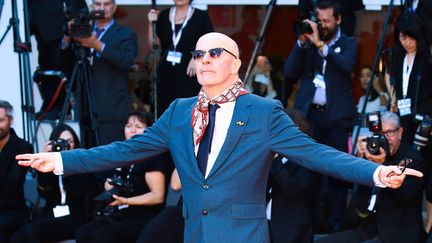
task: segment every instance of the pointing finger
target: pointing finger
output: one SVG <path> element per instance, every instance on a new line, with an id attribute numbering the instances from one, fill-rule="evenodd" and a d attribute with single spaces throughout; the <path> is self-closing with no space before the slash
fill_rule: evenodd
<path id="1" fill-rule="evenodd" d="M 418 177 L 423 177 L 423 173 L 422 173 L 419 171 L 409 168 L 407 168 L 404 172 L 404 174 Z"/>
<path id="2" fill-rule="evenodd" d="M 34 154 L 20 154 L 16 156 L 15 159 L 18 160 L 28 160 L 32 159 L 33 155 Z"/>

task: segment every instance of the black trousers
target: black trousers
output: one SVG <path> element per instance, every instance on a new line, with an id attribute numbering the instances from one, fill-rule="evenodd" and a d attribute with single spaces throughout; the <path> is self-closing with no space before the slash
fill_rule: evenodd
<path id="1" fill-rule="evenodd" d="M 169 243 L 183 243 L 184 235 L 184 220 L 182 216 L 182 206 L 168 206 L 159 214 L 151 220 L 149 222 L 145 227 L 141 233 L 138 238 L 137 243 L 154 243 L 158 242 Z"/>
<path id="2" fill-rule="evenodd" d="M 124 219 L 116 221 L 110 218 L 104 218 L 92 221 L 82 226 L 76 231 L 75 235 L 75 239 L 77 243 L 128 243 L 134 243 L 138 237 L 141 231 L 147 223 L 149 219 L 145 217 L 141 218 L 132 218 Z"/>
<path id="3" fill-rule="evenodd" d="M 9 242 L 10 237 L 15 230 L 17 229 L 27 221 L 29 220 L 29 218 L 30 214 L 28 210 L 19 210 L 11 211 L 1 210 L 0 213 L 0 242 Z"/>
<path id="4" fill-rule="evenodd" d="M 69 215 L 62 217 L 56 218 L 52 217 L 48 217 L 35 220 L 23 226 L 13 234 L 11 238 L 11 242 L 16 243 L 39 243 L 47 241 L 60 241 L 70 239 L 72 239 L 77 228 L 86 222 L 83 216 L 77 216 Z"/>
<path id="5" fill-rule="evenodd" d="M 324 210 L 327 212 L 318 212 L 317 214 L 325 218 L 328 217 L 328 221 L 325 219 L 320 219 L 327 222 L 331 228 L 330 230 L 340 230 L 342 217 L 346 207 L 347 199 L 347 191 L 349 183 L 338 179 L 326 176 L 323 176 L 322 186 L 319 198 L 319 202 L 316 204 L 320 205 L 320 210 Z M 317 109 L 311 106 L 307 118 L 314 133 L 314 138 L 320 143 L 327 145 L 343 152 L 347 152 L 348 148 L 348 138 L 351 128 L 338 126 L 330 126 L 327 121 L 327 113 L 325 109 Z M 334 163 L 338 163 L 338 161 L 334 161 Z"/>

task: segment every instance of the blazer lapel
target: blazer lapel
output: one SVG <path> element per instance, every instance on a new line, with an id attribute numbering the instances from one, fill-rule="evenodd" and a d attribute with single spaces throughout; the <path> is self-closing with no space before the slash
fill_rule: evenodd
<path id="1" fill-rule="evenodd" d="M 248 108 L 251 104 L 249 99 L 250 95 L 246 93 L 246 95 L 241 96 L 237 99 L 233 115 L 230 126 L 228 130 L 227 135 L 225 141 L 215 162 L 207 178 L 207 179 L 211 177 L 223 164 L 227 159 L 237 145 L 244 130 L 248 123 L 251 111 L 252 110 Z"/>
<path id="2" fill-rule="evenodd" d="M 194 102 L 190 107 L 190 109 L 185 109 L 183 116 L 187 118 L 185 119 L 184 120 L 184 124 L 181 126 L 185 127 L 183 137 L 188 139 L 187 140 L 186 147 L 188 156 L 190 163 L 190 166 L 194 172 L 195 173 L 201 178 L 204 179 L 204 177 L 202 174 L 200 169 L 199 169 L 197 160 L 194 152 L 195 146 L 193 139 L 192 118 L 192 109 L 194 108 L 195 104 Z"/>
<path id="3" fill-rule="evenodd" d="M 117 32 L 119 30 L 119 26 L 115 21 L 111 27 L 106 30 L 101 39 L 101 41 L 105 43 L 109 43 L 113 38 L 113 37 Z"/>

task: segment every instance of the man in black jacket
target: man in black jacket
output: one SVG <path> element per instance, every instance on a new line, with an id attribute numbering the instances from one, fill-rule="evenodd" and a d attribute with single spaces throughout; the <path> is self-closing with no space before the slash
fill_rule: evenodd
<path id="1" fill-rule="evenodd" d="M 24 152 L 32 152 L 33 150 L 31 145 L 17 136 L 15 132 L 11 127 L 13 120 L 12 112 L 13 108 L 8 101 L 0 100 L 0 196 L 0 242 L 8 242 L 11 234 L 29 218 L 29 211 L 25 203 L 23 185 L 27 169 L 18 165 L 15 156 Z"/>
<path id="2" fill-rule="evenodd" d="M 356 228 L 350 230 L 337 233 L 321 239 L 317 242 L 361 242 L 367 240 L 371 240 L 371 242 L 424 242 L 425 232 L 423 228 L 422 213 L 423 183 L 424 178 L 414 178 L 412 177 L 407 179 L 400 188 L 393 190 L 385 188 L 370 190 L 361 186 L 353 196 L 353 204 L 357 205 L 352 209 L 358 218 Z M 383 112 L 381 116 L 382 124 L 382 134 L 388 139 L 389 149 L 387 152 L 381 146 L 379 155 L 373 155 L 366 148 L 366 143 L 361 136 L 358 145 L 358 156 L 363 157 L 384 165 L 399 165 L 400 168 L 408 167 L 425 172 L 425 164 L 420 153 L 407 144 L 401 143 L 403 128 L 400 123 L 399 117 L 395 113 L 389 112 Z"/>
<path id="3" fill-rule="evenodd" d="M 97 145 L 101 145 L 124 139 L 124 122 L 127 118 L 129 113 L 132 109 L 132 101 L 128 89 L 128 75 L 137 55 L 137 37 L 135 32 L 130 28 L 120 25 L 115 21 L 114 16 L 117 6 L 114 0 L 93 0 L 93 9 L 96 10 L 104 11 L 104 19 L 97 19 L 95 22 L 95 27 L 91 36 L 84 38 L 73 38 L 65 34 L 61 47 L 57 53 L 62 66 L 67 73 L 71 73 L 71 68 L 73 67 L 74 55 L 73 51 L 78 43 L 84 47 L 89 48 L 91 52 L 90 56 L 91 74 L 92 78 L 90 94 L 96 113 L 94 117 L 97 122 L 97 127 L 99 131 L 99 144 L 93 141 L 91 134 L 95 128 L 89 121 L 86 109 L 82 109 L 85 105 L 85 93 L 80 94 L 80 89 L 78 89 L 77 99 L 78 115 L 81 127 L 81 140 L 85 147 L 90 147 Z M 75 80 L 78 86 L 80 80 Z"/>
<path id="4" fill-rule="evenodd" d="M 66 95 L 63 89 L 56 97 L 56 91 L 58 88 L 60 81 L 58 77 L 53 75 L 42 75 L 48 71 L 54 71 L 59 69 L 55 58 L 57 49 L 61 42 L 65 29 L 65 24 L 67 19 L 66 15 L 75 16 L 82 10 L 87 10 L 87 5 L 85 0 L 28 0 L 31 32 L 35 37 L 37 41 L 38 59 L 38 68 L 34 75 L 34 79 L 38 84 L 39 89 L 43 102 L 41 109 L 36 115 L 38 119 L 57 119 Z"/>

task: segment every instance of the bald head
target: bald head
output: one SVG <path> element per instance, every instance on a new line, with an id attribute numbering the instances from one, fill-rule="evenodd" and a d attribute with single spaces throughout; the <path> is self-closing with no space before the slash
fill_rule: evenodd
<path id="1" fill-rule="evenodd" d="M 217 32 L 212 32 L 204 35 L 199 38 L 196 45 L 196 49 L 201 49 L 200 46 L 205 45 L 210 43 L 215 46 L 222 47 L 233 53 L 238 59 L 239 57 L 239 50 L 238 46 L 235 41 L 228 36 L 224 34 Z"/>
<path id="2" fill-rule="evenodd" d="M 195 58 L 195 68 L 198 81 L 202 86 L 204 91 L 210 98 L 215 97 L 235 83 L 239 79 L 238 75 L 238 71 L 241 65 L 241 62 L 239 58 L 239 49 L 235 41 L 226 35 L 221 33 L 214 32 L 203 35 L 196 44 L 196 50 L 201 52 L 202 56 Z"/>

